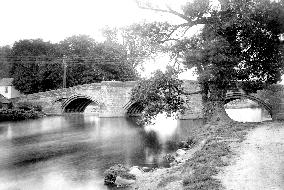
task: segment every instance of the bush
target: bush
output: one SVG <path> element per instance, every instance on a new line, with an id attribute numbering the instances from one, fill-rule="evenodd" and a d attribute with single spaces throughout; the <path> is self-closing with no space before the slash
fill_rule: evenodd
<path id="1" fill-rule="evenodd" d="M 0 109 L 0 121 L 16 121 L 28 119 L 36 119 L 42 116 L 42 114 L 41 113 L 34 110 L 30 110 L 16 109 Z"/>
<path id="2" fill-rule="evenodd" d="M 42 111 L 42 106 L 34 103 L 28 102 L 18 102 L 16 105 L 17 108 L 22 110 L 26 110 L 27 111 L 32 110 L 40 112 Z"/>

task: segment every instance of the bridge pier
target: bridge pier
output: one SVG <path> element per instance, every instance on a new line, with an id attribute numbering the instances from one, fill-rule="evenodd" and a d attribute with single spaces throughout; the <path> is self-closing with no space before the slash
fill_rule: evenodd
<path id="1" fill-rule="evenodd" d="M 272 119 L 275 120 L 284 120 L 284 98 L 281 98 L 279 103 L 273 111 Z"/>

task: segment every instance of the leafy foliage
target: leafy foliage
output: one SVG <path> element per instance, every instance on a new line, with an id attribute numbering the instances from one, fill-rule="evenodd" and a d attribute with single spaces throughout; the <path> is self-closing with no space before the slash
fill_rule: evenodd
<path id="1" fill-rule="evenodd" d="M 127 58 L 126 53 L 126 49 L 122 45 L 112 42 L 96 43 L 95 40 L 85 35 L 80 35 L 78 36 L 72 36 L 62 41 L 58 44 L 53 44 L 49 42 L 45 42 L 40 39 L 30 40 L 20 40 L 14 44 L 7 58 L 11 67 L 11 75 L 14 79 L 14 86 L 23 93 L 32 93 L 60 88 L 62 87 L 63 79 L 63 55 L 67 66 L 67 87 L 89 83 L 100 82 L 104 80 L 116 80 L 121 81 L 136 80 L 138 75 L 135 69 Z"/>
<path id="2" fill-rule="evenodd" d="M 184 100 L 181 96 L 183 92 L 182 81 L 178 79 L 176 71 L 172 69 L 168 69 L 166 73 L 164 73 L 161 71 L 156 71 L 153 76 L 153 77 L 139 81 L 138 85 L 132 89 L 132 93 L 131 102 L 137 102 L 145 108 L 143 112 L 143 116 L 141 121 L 143 124 L 147 124 L 151 123 L 156 116 L 157 115 L 165 112 L 169 116 L 177 116 L 177 114 L 182 113 L 185 108 L 184 105 Z"/>
<path id="3" fill-rule="evenodd" d="M 31 110 L 17 109 L 0 109 L 0 115 L 1 121 L 16 121 L 30 119 L 36 119 L 42 117 L 43 115 L 42 113 L 35 110 Z"/>
<path id="4" fill-rule="evenodd" d="M 6 78 L 10 77 L 9 72 L 10 74 L 10 65 L 8 61 L 8 57 L 10 53 L 11 49 L 9 46 L 3 46 L 5 47 L 0 47 L 0 78 Z"/>
<path id="5" fill-rule="evenodd" d="M 276 82 L 280 81 L 283 73 L 284 66 L 283 57 L 283 41 L 280 37 L 284 32 L 284 3 L 282 0 L 278 1 L 262 0 L 242 0 L 238 1 L 224 0 L 217 1 L 203 0 L 198 0 L 190 1 L 183 6 L 180 12 L 167 5 L 162 8 L 158 5 L 151 5 L 151 3 L 137 0 L 140 7 L 144 9 L 149 9 L 155 11 L 169 13 L 175 16 L 182 18 L 185 22 L 181 24 L 157 23 L 151 23 L 161 30 L 153 30 L 154 27 L 148 28 L 147 37 L 157 43 L 163 43 L 172 54 L 176 58 L 189 68 L 195 68 L 203 93 L 204 109 L 205 117 L 211 119 L 213 115 L 220 111 L 226 115 L 223 107 L 226 90 L 236 87 L 236 82 L 241 82 L 242 88 L 248 92 L 254 92 Z M 195 26 L 201 26 L 200 32 L 193 36 L 188 33 L 189 29 Z M 219 115 L 215 120 L 220 120 Z"/>
<path id="6" fill-rule="evenodd" d="M 56 50 L 53 44 L 49 42 L 45 42 L 40 39 L 34 40 L 21 40 L 15 43 L 12 48 L 10 56 L 10 61 L 12 65 L 11 75 L 14 79 L 13 83 L 15 87 L 19 90 L 24 93 L 32 93 L 37 92 L 41 90 L 47 90 L 42 88 L 41 81 L 45 81 L 44 75 L 41 75 L 49 68 L 43 67 L 48 63 L 54 61 L 57 54 Z M 55 70 L 59 73 L 61 70 Z"/>

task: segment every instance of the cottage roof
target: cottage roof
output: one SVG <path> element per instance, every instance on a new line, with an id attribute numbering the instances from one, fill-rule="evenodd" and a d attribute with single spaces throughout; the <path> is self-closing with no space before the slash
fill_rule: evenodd
<path id="1" fill-rule="evenodd" d="M 14 78 L 2 78 L 4 79 L 0 79 L 0 86 L 12 86 L 13 84 L 12 85 L 13 79 Z"/>
<path id="2" fill-rule="evenodd" d="M 5 104 L 10 103 L 10 101 L 2 95 L 0 93 L 0 103 L 4 103 Z"/>

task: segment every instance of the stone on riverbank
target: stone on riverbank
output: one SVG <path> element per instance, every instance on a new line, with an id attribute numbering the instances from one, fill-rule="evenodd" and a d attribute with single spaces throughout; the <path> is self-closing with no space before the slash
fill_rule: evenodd
<path id="1" fill-rule="evenodd" d="M 130 168 L 129 174 L 132 174 L 136 176 L 141 176 L 143 173 L 139 168 L 138 166 L 134 166 Z"/>
<path id="2" fill-rule="evenodd" d="M 186 151 L 182 149 L 178 149 L 176 152 L 176 156 L 178 156 L 179 157 L 184 155 L 185 153 L 186 155 Z"/>
<path id="3" fill-rule="evenodd" d="M 111 167 L 107 170 L 104 173 L 104 184 L 107 185 L 117 185 L 116 183 L 117 177 L 121 177 L 119 179 L 131 180 L 135 180 L 136 179 L 135 175 L 129 173 L 130 169 L 125 166 L 120 164 L 118 164 Z M 125 180 L 120 180 L 119 183 L 123 184 L 123 181 Z"/>
<path id="4" fill-rule="evenodd" d="M 135 180 L 130 179 L 126 179 L 119 176 L 117 176 L 115 181 L 115 185 L 118 187 L 126 187 L 131 185 L 135 183 Z"/>

